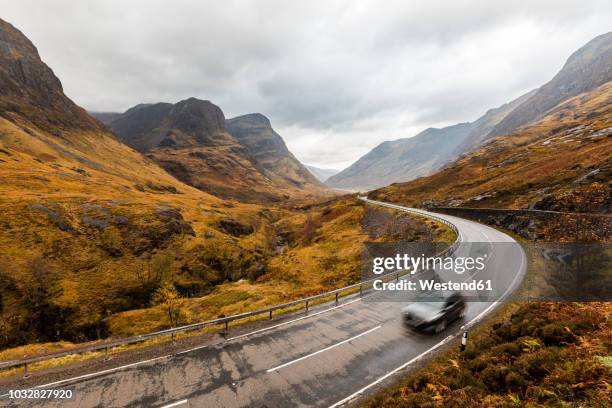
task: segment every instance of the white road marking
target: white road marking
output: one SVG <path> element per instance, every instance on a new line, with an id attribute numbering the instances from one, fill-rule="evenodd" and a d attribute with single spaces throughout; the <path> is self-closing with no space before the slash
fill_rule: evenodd
<path id="1" fill-rule="evenodd" d="M 457 334 L 453 334 L 448 336 L 438 343 L 422 353 L 369 384 L 352 394 L 330 406 L 329 408 L 335 408 L 345 404 L 364 393 L 367 390 L 380 383 L 386 379 L 417 361 L 424 356 L 440 347 L 456 337 Z M 501 303 L 515 285 L 517 278 L 524 274 L 526 256 L 521 246 L 521 262 L 519 269 L 512 282 L 498 301 L 494 302 L 469 322 L 463 326 L 461 328 L 460 332 L 469 326 L 477 322 L 491 310 L 496 306 Z M 511 242 L 516 242 L 513 238 Z"/>
<path id="2" fill-rule="evenodd" d="M 350 301 L 315 313 L 285 322 L 272 326 L 263 328 L 255 331 L 240 335 L 227 339 L 229 341 L 238 339 L 256 334 L 263 332 L 295 322 L 312 317 L 334 310 L 348 305 L 363 299 L 364 298 L 372 295 L 371 293 L 370 295 L 364 296 L 360 298 L 356 299 Z"/>
<path id="3" fill-rule="evenodd" d="M 83 375 L 62 380 L 32 387 L 37 389 L 42 388 L 47 388 L 71 382 L 85 379 L 111 373 L 113 372 L 132 367 L 169 358 L 174 356 L 183 354 L 205 348 L 211 345 L 205 345 L 176 353 L 141 361 L 136 362 L 121 366 Z M 273 326 L 261 329 L 248 333 L 231 338 L 225 341 L 235 340 L 246 337 L 297 321 L 322 314 L 348 305 L 373 295 L 377 293 L 373 293 L 353 300 L 321 311 Z M 4 397 L 9 394 L 2 394 L 0 397 Z"/>
<path id="4" fill-rule="evenodd" d="M 288 362 L 267 370 L 268 373 L 290 365 L 329 350 L 368 334 L 382 327 L 381 325 L 375 327 L 357 335 L 330 346 L 299 358 Z"/>
<path id="5" fill-rule="evenodd" d="M 45 388 L 54 386 L 70 382 L 88 378 L 97 376 L 105 374 L 123 369 L 128 368 L 139 365 L 161 360 L 166 359 L 173 356 L 171 354 L 151 359 L 140 361 L 117 367 L 83 375 L 50 383 L 33 387 L 31 388 Z"/>
<path id="6" fill-rule="evenodd" d="M 348 402 L 357 396 L 361 395 L 365 391 L 388 378 L 394 374 L 415 362 L 425 355 L 447 343 L 449 341 L 454 338 L 454 335 L 450 335 L 429 349 L 422 353 L 405 363 L 386 374 L 373 382 L 364 387 L 358 391 L 330 406 L 330 408 L 334 408 L 342 405 Z"/>
<path id="7" fill-rule="evenodd" d="M 166 405 L 165 405 L 160 408 L 168 408 L 175 407 L 181 405 L 182 405 L 188 402 L 188 399 L 184 399 L 184 400 L 179 401 Z"/>

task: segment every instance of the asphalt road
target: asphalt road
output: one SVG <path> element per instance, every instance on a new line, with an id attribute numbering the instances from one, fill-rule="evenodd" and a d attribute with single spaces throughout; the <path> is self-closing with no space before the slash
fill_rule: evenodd
<path id="1" fill-rule="evenodd" d="M 326 311 L 313 312 L 310 316 L 300 316 L 291 321 L 233 339 L 220 344 L 181 353 L 164 359 L 141 363 L 82 378 L 67 379 L 40 388 L 70 388 L 75 395 L 71 400 L 27 401 L 9 401 L 8 406 L 83 407 L 293 407 L 307 406 L 326 407 L 343 405 L 353 398 L 370 391 L 397 371 L 406 367 L 426 353 L 435 351 L 465 324 L 481 319 L 499 304 L 494 302 L 470 302 L 464 319 L 449 326 L 446 331 L 437 335 L 415 333 L 403 327 L 400 311 L 407 303 L 397 300 L 397 293 L 375 293 L 363 298 L 354 299 Z M 502 295 L 510 294 L 519 284 L 526 270 L 526 258 L 521 248 L 511 237 L 485 225 L 452 216 L 436 214 L 454 224 L 458 229 L 463 243 L 457 253 L 487 252 L 486 268 L 478 273 L 478 279 L 492 278 L 504 288 Z M 470 274 L 463 279 L 474 279 Z"/>

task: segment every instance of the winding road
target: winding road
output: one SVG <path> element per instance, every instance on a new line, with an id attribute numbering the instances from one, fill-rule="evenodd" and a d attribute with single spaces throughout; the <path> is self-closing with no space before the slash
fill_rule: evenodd
<path id="1" fill-rule="evenodd" d="M 333 407 L 345 405 L 361 395 L 369 393 L 378 385 L 384 383 L 395 373 L 408 367 L 419 359 L 455 339 L 463 326 L 475 323 L 494 309 L 502 301 L 469 302 L 464 320 L 449 326 L 446 331 L 435 336 L 408 332 L 402 323 L 400 312 L 406 303 L 392 298 L 398 295 L 371 291 L 362 297 L 349 298 L 335 307 L 298 315 L 281 323 L 270 322 L 270 326 L 226 341 L 220 344 L 198 348 L 168 357 L 40 386 L 40 388 L 71 388 L 75 397 L 69 401 L 23 402 L 10 401 L 8 406 L 88 407 L 296 407 L 304 406 Z M 516 289 L 525 273 L 527 262 L 522 248 L 509 236 L 488 226 L 453 216 L 434 214 L 457 226 L 462 244 L 455 252 L 485 251 L 488 257 L 485 269 L 479 272 L 478 278 L 492 278 L 505 289 L 498 296 L 505 297 Z M 429 212 L 363 199 L 373 205 L 381 205 L 428 216 Z"/>

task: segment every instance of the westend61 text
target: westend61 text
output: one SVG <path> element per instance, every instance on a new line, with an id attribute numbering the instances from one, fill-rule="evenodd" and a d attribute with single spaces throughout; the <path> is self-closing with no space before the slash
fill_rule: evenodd
<path id="1" fill-rule="evenodd" d="M 455 282 L 449 281 L 445 282 L 441 282 L 431 279 L 429 280 L 408 281 L 390 282 L 384 282 L 381 280 L 375 280 L 373 283 L 374 290 L 383 291 L 387 290 L 396 291 L 493 291 L 491 280 L 476 280 L 468 282 Z"/>

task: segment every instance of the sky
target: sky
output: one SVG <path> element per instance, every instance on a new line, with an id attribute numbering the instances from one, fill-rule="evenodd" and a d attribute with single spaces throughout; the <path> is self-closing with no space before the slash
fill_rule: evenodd
<path id="1" fill-rule="evenodd" d="M 123 111 L 139 103 L 176 102 L 189 97 L 207 99 L 221 107 L 227 118 L 254 112 L 265 114 L 299 160 L 317 167 L 343 169 L 384 140 L 411 137 L 424 129 L 475 120 L 487 110 L 503 104 L 549 81 L 562 66 L 571 53 L 594 37 L 611 30 L 612 4 L 609 0 L 555 1 L 468 1 L 456 0 L 366 1 L 312 0 L 308 1 L 102 0 L 0 0 L 0 17 L 16 26 L 36 45 L 41 56 L 61 80 L 66 94 L 89 111 Z"/>

